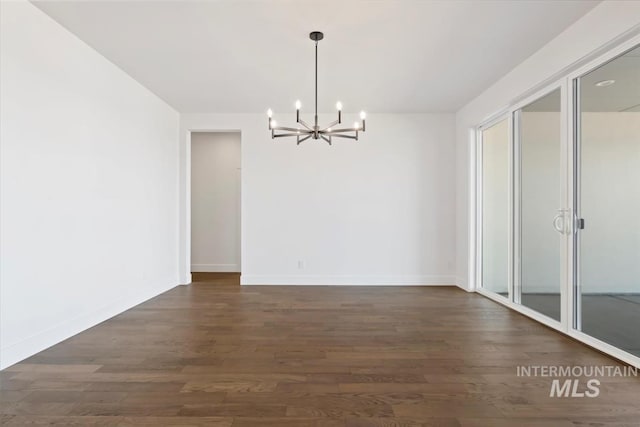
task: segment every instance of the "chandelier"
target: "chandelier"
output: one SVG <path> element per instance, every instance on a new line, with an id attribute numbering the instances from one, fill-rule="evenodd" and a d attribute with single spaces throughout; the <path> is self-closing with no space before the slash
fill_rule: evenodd
<path id="1" fill-rule="evenodd" d="M 317 107 L 318 91 L 318 41 L 322 40 L 324 36 L 322 32 L 315 31 L 310 33 L 310 39 L 315 42 L 315 104 L 314 125 L 310 125 L 300 118 L 301 103 L 298 99 L 295 104 L 296 110 L 296 123 L 300 126 L 294 127 L 278 126 L 276 122 L 272 117 L 273 113 L 270 108 L 267 113 L 272 139 L 286 137 L 296 137 L 298 146 L 302 142 L 312 138 L 316 140 L 322 139 L 332 146 L 332 138 L 345 138 L 358 140 L 359 132 L 365 132 L 365 121 L 366 115 L 363 110 L 360 114 L 361 122 L 355 122 L 353 127 L 335 128 L 333 127 L 342 123 L 342 106 L 341 102 L 337 102 L 336 106 L 338 115 L 336 120 L 325 127 L 321 128 L 318 123 L 318 111 Z"/>

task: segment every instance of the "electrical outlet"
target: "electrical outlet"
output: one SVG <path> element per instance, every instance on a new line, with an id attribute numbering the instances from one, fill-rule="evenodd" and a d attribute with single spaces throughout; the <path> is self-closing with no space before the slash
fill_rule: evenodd
<path id="1" fill-rule="evenodd" d="M 298 260 L 298 269 L 304 269 L 305 265 L 305 262 L 302 260 Z"/>

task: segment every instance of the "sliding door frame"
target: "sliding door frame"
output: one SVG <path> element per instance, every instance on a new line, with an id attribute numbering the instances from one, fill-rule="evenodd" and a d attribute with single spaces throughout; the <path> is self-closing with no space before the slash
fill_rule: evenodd
<path id="1" fill-rule="evenodd" d="M 520 170 L 520 137 L 519 133 L 520 115 L 520 110 L 524 107 L 558 89 L 561 91 L 561 151 L 560 156 L 563 167 L 568 157 L 567 148 L 568 142 L 568 135 L 565 128 L 564 120 L 567 113 L 565 100 L 568 93 L 566 86 L 566 79 L 560 79 L 544 86 L 535 92 L 513 104 L 502 112 L 479 125 L 476 129 L 476 202 L 476 292 L 501 303 L 546 325 L 564 332 L 568 330 L 567 320 L 569 312 L 566 302 L 568 298 L 568 293 L 565 286 L 560 286 L 561 308 L 561 320 L 558 321 L 520 304 L 521 291 L 520 236 L 520 204 L 521 194 L 519 174 Z M 507 298 L 483 288 L 482 277 L 482 164 L 482 131 L 505 119 L 508 119 L 509 139 L 509 190 L 508 201 L 509 205 L 508 248 L 508 281 L 509 297 Z M 561 250 L 561 283 L 565 283 L 567 273 L 564 267 L 568 249 L 567 238 L 565 234 Z M 567 196 L 567 179 L 562 179 L 561 202 L 566 209 L 570 206 Z"/>
<path id="2" fill-rule="evenodd" d="M 562 285 L 569 280 L 568 271 L 566 267 L 569 256 L 569 234 L 570 208 L 571 204 L 568 193 L 569 179 L 566 166 L 569 158 L 568 152 L 569 138 L 567 131 L 567 121 L 568 113 L 566 100 L 569 92 L 564 78 L 550 84 L 513 105 L 514 122 L 515 172 L 513 177 L 515 184 L 514 199 L 515 203 L 514 218 L 514 263 L 515 267 L 514 286 L 516 290 L 513 302 L 524 308 L 546 319 L 560 329 L 567 330 L 568 324 L 564 319 L 569 319 L 570 312 L 566 303 L 569 296 L 566 287 Z M 521 114 L 523 108 L 550 94 L 556 90 L 560 90 L 560 123 L 559 136 L 560 141 L 558 154 L 560 165 L 559 189 L 557 193 L 559 206 L 555 208 L 563 211 L 563 228 L 565 232 L 561 234 L 560 249 L 560 258 L 556 261 L 560 262 L 560 275 L 557 279 L 560 284 L 558 291 L 560 295 L 560 304 L 561 312 L 559 321 L 529 308 L 521 305 L 522 287 L 522 277 L 521 272 L 522 250 L 521 240 L 522 232 L 521 224 L 522 204 L 521 169 L 522 162 L 521 149 L 522 136 L 521 127 Z"/>
<path id="3" fill-rule="evenodd" d="M 477 291 L 491 298 L 504 303 L 509 303 L 513 297 L 513 237 L 512 233 L 513 227 L 513 180 L 511 179 L 513 175 L 513 124 L 511 112 L 506 112 L 493 117 L 477 127 L 475 132 L 476 138 L 476 193 L 477 197 L 476 201 L 476 266 L 475 271 L 476 275 Z M 507 119 L 508 139 L 508 173 L 509 179 L 507 200 L 509 221 L 507 239 L 508 239 L 507 250 L 508 257 L 507 274 L 507 284 L 508 296 L 506 297 L 483 288 L 483 190 L 483 133 L 482 132 Z"/>
<path id="4" fill-rule="evenodd" d="M 472 237 L 476 255 L 472 258 L 476 292 L 630 365 L 640 368 L 640 358 L 580 331 L 579 232 L 576 227 L 579 216 L 579 173 L 580 161 L 579 138 L 579 79 L 586 74 L 640 45 L 640 30 L 634 29 L 631 34 L 627 34 L 600 49 L 588 59 L 583 59 L 559 73 L 554 80 L 549 80 L 477 126 L 474 130 L 475 165 L 475 222 L 475 233 Z M 520 304 L 516 297 L 521 292 L 520 273 L 520 238 L 518 234 L 520 209 L 519 152 L 520 109 L 558 88 L 561 90 L 561 154 L 562 178 L 561 201 L 566 212 L 564 224 L 565 231 L 561 252 L 561 322 L 557 321 Z M 509 199 L 510 209 L 508 270 L 509 274 L 509 299 L 482 288 L 482 131 L 506 118 L 509 120 L 509 177 Z"/>

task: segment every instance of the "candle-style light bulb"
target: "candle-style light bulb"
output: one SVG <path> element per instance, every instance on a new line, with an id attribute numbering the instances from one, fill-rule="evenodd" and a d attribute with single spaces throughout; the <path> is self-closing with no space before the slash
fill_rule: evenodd
<path id="1" fill-rule="evenodd" d="M 275 120 L 271 120 L 271 127 L 274 128 L 277 126 L 277 122 Z"/>
<path id="2" fill-rule="evenodd" d="M 271 118 L 273 114 L 273 111 L 270 109 L 268 109 L 267 114 L 269 118 Z"/>
<path id="3" fill-rule="evenodd" d="M 360 114 L 360 118 L 363 120 L 367 119 L 366 118 L 366 113 L 363 111 L 361 111 Z"/>
<path id="4" fill-rule="evenodd" d="M 343 107 L 341 102 L 339 100 L 336 104 L 336 107 L 338 111 L 341 111 Z"/>
<path id="5" fill-rule="evenodd" d="M 354 128 L 357 129 L 359 128 L 359 123 L 357 122 L 354 123 Z"/>
<path id="6" fill-rule="evenodd" d="M 301 106 L 301 101 L 299 100 L 297 100 L 295 104 L 296 109 L 299 110 L 300 110 Z"/>

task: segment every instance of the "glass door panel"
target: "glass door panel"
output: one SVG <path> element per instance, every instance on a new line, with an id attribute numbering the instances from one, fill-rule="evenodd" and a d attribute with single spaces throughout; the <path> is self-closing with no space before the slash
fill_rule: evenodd
<path id="1" fill-rule="evenodd" d="M 640 102 L 640 46 L 609 62 L 578 79 L 576 84 L 578 130 L 577 146 L 579 154 L 577 158 L 579 184 L 577 194 L 576 207 L 579 218 L 577 239 L 578 255 L 577 273 L 579 318 L 578 326 L 583 332 L 640 357 Z"/>
<path id="2" fill-rule="evenodd" d="M 482 194 L 481 211 L 482 224 L 481 251 L 482 256 L 481 271 L 481 283 L 483 288 L 490 291 L 507 297 L 509 286 L 509 228 L 510 202 L 509 191 L 510 185 L 509 160 L 510 128 L 507 118 L 481 131 L 481 190 Z"/>
<path id="3" fill-rule="evenodd" d="M 519 285 L 516 289 L 516 301 L 560 322 L 561 316 L 561 247 L 565 233 L 564 223 L 567 218 L 567 211 L 562 208 L 562 179 L 561 150 L 562 146 L 561 119 L 561 97 L 560 88 L 517 111 L 519 166 L 518 170 L 519 186 L 519 216 L 518 227 L 519 245 Z"/>

